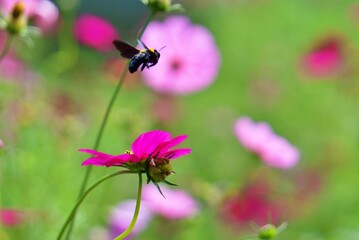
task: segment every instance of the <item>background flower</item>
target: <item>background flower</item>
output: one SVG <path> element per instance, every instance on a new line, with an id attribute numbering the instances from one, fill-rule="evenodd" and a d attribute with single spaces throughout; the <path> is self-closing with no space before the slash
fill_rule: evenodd
<path id="1" fill-rule="evenodd" d="M 119 34 L 115 28 L 111 23 L 101 17 L 90 14 L 81 14 L 76 20 L 74 27 L 74 33 L 77 40 L 82 44 L 98 51 L 108 51 L 113 49 L 112 40 L 119 38 Z"/>
<path id="2" fill-rule="evenodd" d="M 165 218 L 172 219 L 178 219 L 187 218 L 191 217 L 195 215 L 199 212 L 199 207 L 197 201 L 186 192 L 182 190 L 173 190 L 168 188 L 164 186 L 161 186 L 161 190 L 165 198 L 162 195 L 158 194 L 158 190 L 155 186 L 151 185 L 146 185 L 143 189 L 143 193 L 142 198 L 149 208 L 153 212 Z"/>
<path id="3" fill-rule="evenodd" d="M 0 209 L 0 216 L 1 224 L 5 226 L 12 227 L 19 225 L 24 222 L 24 217 L 25 217 L 23 212 L 19 210 L 13 209 Z"/>
<path id="4" fill-rule="evenodd" d="M 324 39 L 317 43 L 316 44 L 311 51 L 304 55 L 301 61 L 301 66 L 304 73 L 310 76 L 315 77 L 330 77 L 339 73 L 343 69 L 344 65 L 343 42 L 338 37 L 332 36 Z"/>
<path id="5" fill-rule="evenodd" d="M 135 200 L 126 200 L 117 205 L 111 212 L 110 217 L 110 230 L 111 240 L 125 231 L 129 225 L 133 217 L 135 208 L 136 202 Z M 137 234 L 146 228 L 152 218 L 152 213 L 143 201 L 141 204 L 140 210 L 136 224 L 130 235 L 126 239 L 130 239 L 132 236 Z"/>
<path id="6" fill-rule="evenodd" d="M 185 94 L 199 91 L 209 86 L 215 79 L 219 70 L 220 60 L 220 56 L 212 35 L 207 29 L 199 25 L 193 25 L 187 17 L 181 16 L 170 16 L 162 22 L 151 22 L 147 28 L 143 35 L 142 40 L 147 46 L 158 50 L 165 46 L 161 52 L 161 56 L 157 65 L 149 70 L 143 71 L 144 80 L 148 86 L 159 92 L 174 94 Z"/>
<path id="7" fill-rule="evenodd" d="M 232 225 L 237 227 L 243 225 L 242 227 L 246 227 L 245 224 L 243 223 L 255 223 L 261 225 L 268 223 L 268 217 L 275 223 L 279 221 L 279 220 L 282 215 L 284 205 L 280 206 L 280 203 L 273 199 L 272 189 L 269 183 L 261 180 L 257 180 L 253 182 L 248 184 L 242 189 L 236 193 L 231 196 L 227 197 L 223 202 L 221 208 L 222 215 L 225 220 Z"/>
<path id="8" fill-rule="evenodd" d="M 45 31 L 51 30 L 57 23 L 59 16 L 59 12 L 57 8 L 52 1 L 46 0 L 22 0 L 25 6 L 25 14 L 29 20 L 34 22 L 34 24 L 40 28 Z M 0 0 L 0 10 L 4 15 L 8 15 L 12 10 L 15 4 L 19 3 L 19 0 Z"/>
<path id="9" fill-rule="evenodd" d="M 298 163 L 300 156 L 298 149 L 292 145 L 284 138 L 276 135 L 268 124 L 263 122 L 255 123 L 248 117 L 242 117 L 237 119 L 234 126 L 234 131 L 236 136 L 242 145 L 249 150 L 259 155 L 263 162 L 269 166 L 279 168 L 286 169 L 294 167 Z"/>

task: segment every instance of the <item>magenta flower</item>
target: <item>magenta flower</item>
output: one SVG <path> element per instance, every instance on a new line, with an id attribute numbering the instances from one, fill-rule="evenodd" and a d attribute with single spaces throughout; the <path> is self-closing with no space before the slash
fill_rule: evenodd
<path id="1" fill-rule="evenodd" d="M 165 159 L 170 160 L 190 153 L 191 149 L 186 148 L 182 149 L 171 150 L 169 149 L 179 144 L 184 141 L 187 137 L 187 135 L 178 136 L 172 139 L 170 133 L 159 130 L 156 130 L 148 132 L 142 134 L 136 139 L 132 145 L 132 150 L 124 154 L 116 155 L 112 155 L 104 153 L 89 149 L 81 149 L 78 151 L 87 153 L 95 155 L 82 163 L 82 165 L 89 165 L 104 166 L 108 167 L 113 166 L 120 166 L 125 163 L 129 162 L 136 163 L 141 161 L 151 159 Z"/>
<path id="2" fill-rule="evenodd" d="M 276 135 L 268 124 L 263 122 L 255 123 L 248 117 L 240 117 L 235 123 L 234 130 L 236 136 L 240 142 L 244 147 L 260 156 L 263 162 L 269 166 L 284 169 L 292 168 L 298 163 L 300 156 L 299 150 L 292 145 L 286 140 L 282 137 Z"/>
<path id="3" fill-rule="evenodd" d="M 305 74 L 315 77 L 329 77 L 337 74 L 343 69 L 344 61 L 342 41 L 341 41 L 336 37 L 330 37 L 321 42 L 316 46 L 307 54 L 302 58 L 301 62 L 301 66 Z"/>
<path id="4" fill-rule="evenodd" d="M 166 177 L 173 173 L 170 161 L 171 160 L 190 153 L 191 149 L 186 148 L 171 150 L 171 148 L 183 142 L 188 137 L 185 135 L 178 136 L 172 139 L 169 133 L 159 130 L 156 130 L 148 132 L 142 134 L 136 139 L 132 145 L 132 150 L 120 155 L 112 155 L 89 149 L 80 149 L 79 151 L 88 153 L 94 155 L 94 156 L 84 161 L 81 165 L 89 165 L 104 166 L 108 167 L 113 166 L 121 166 L 136 172 L 146 173 L 147 177 L 147 182 L 153 182 L 156 186 L 161 194 L 163 195 L 157 183 L 159 182 L 163 182 L 174 185 L 166 180 Z"/>
<path id="5" fill-rule="evenodd" d="M 163 195 L 167 198 L 164 198 L 156 193 L 157 189 L 154 185 L 146 185 L 143 189 L 143 193 L 142 198 L 143 200 L 151 211 L 165 218 L 174 220 L 178 219 L 182 219 L 191 217 L 197 214 L 199 210 L 198 202 L 186 192 L 181 190 L 172 190 L 163 186 L 161 188 Z"/>
<path id="6" fill-rule="evenodd" d="M 161 53 L 161 57 L 157 65 L 149 70 L 143 72 L 144 80 L 148 86 L 157 91 L 162 93 L 177 94 L 185 94 L 197 92 L 209 86 L 216 79 L 220 64 L 220 55 L 212 35 L 206 28 L 198 25 L 193 25 L 187 17 L 181 16 L 172 16 L 167 18 L 164 22 L 153 22 L 148 25 L 142 39 L 147 46 L 158 50 L 165 46 Z"/>
<path id="7" fill-rule="evenodd" d="M 22 0 L 25 6 L 25 14 L 29 20 L 34 22 L 35 25 L 39 27 L 43 30 L 46 31 L 50 30 L 57 24 L 59 16 L 59 12 L 57 8 L 52 1 L 46 0 Z M 17 0 L 0 0 L 0 7 L 1 11 L 4 16 L 8 16 L 12 10 L 15 5 L 21 1 Z"/>
<path id="8" fill-rule="evenodd" d="M 110 231 L 111 239 L 113 239 L 125 231 L 128 227 L 133 217 L 135 209 L 136 201 L 134 200 L 128 200 L 123 202 L 118 205 L 111 211 L 110 218 Z M 151 211 L 144 202 L 141 202 L 141 206 L 137 221 L 135 226 L 130 235 L 124 239 L 129 239 L 140 232 L 144 230 L 147 226 L 152 218 L 153 215 Z"/>
<path id="9" fill-rule="evenodd" d="M 80 43 L 84 45 L 99 51 L 103 52 L 108 51 L 113 49 L 112 41 L 119 38 L 119 35 L 116 29 L 112 25 L 111 23 L 101 17 L 89 14 L 82 14 L 77 18 L 75 23 L 74 30 L 75 37 L 78 41 Z"/>

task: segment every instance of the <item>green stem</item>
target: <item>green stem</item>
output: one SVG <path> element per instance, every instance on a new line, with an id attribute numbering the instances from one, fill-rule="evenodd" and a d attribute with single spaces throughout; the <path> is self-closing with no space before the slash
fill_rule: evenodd
<path id="1" fill-rule="evenodd" d="M 121 174 L 130 173 L 136 173 L 135 171 L 127 170 L 121 170 L 123 171 L 118 171 L 114 173 L 109 174 L 105 176 L 98 180 L 85 191 L 84 191 L 83 195 L 79 198 L 76 204 L 73 208 L 71 212 L 65 222 L 61 229 L 61 230 L 57 238 L 57 240 L 60 240 L 65 230 L 68 225 L 72 220 L 75 216 L 76 212 L 78 208 L 89 193 L 99 185 L 106 180 L 113 177 Z"/>
<path id="2" fill-rule="evenodd" d="M 114 239 L 115 240 L 121 240 L 123 239 L 130 234 L 134 227 L 138 218 L 139 213 L 140 209 L 141 198 L 142 192 L 142 173 L 139 173 L 139 183 L 137 197 L 135 210 L 134 215 L 129 226 L 128 227 L 125 231 Z"/>
<path id="3" fill-rule="evenodd" d="M 155 12 L 153 11 L 151 11 L 149 16 L 146 21 L 143 27 L 139 33 L 138 38 L 141 39 L 144 32 L 150 22 L 153 18 L 155 14 Z"/>
<path id="4" fill-rule="evenodd" d="M 128 63 L 126 66 L 123 71 L 116 86 L 112 96 L 108 105 L 100 126 L 100 128 L 97 135 L 93 149 L 96 150 L 98 149 L 102 138 L 103 133 L 105 128 L 110 114 L 114 103 L 120 90 L 122 86 L 128 71 L 127 68 Z M 92 168 L 91 164 L 86 170 L 79 193 L 79 197 L 83 195 L 84 190 L 86 187 L 88 181 L 91 174 Z M 144 25 L 140 32 L 139 37 L 140 38 L 142 37 L 143 33 L 154 16 L 155 12 L 151 11 L 151 12 Z M 69 229 L 66 236 L 66 240 L 69 240 L 73 227 L 74 223 L 74 219 L 70 225 Z"/>
<path id="5" fill-rule="evenodd" d="M 13 43 L 14 36 L 11 34 L 9 34 L 6 40 L 6 41 L 5 45 L 0 54 L 0 63 L 3 60 L 9 51 L 11 47 L 12 41 Z"/>

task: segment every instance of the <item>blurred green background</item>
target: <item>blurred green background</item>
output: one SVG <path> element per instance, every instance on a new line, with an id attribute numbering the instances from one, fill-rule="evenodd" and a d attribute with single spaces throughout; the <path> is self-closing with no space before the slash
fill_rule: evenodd
<path id="1" fill-rule="evenodd" d="M 242 239 L 257 232 L 246 224 L 227 223 L 221 215 L 223 201 L 233 193 L 241 191 L 245 185 L 262 177 L 272 186 L 271 194 L 286 201 L 281 221 L 288 221 L 288 226 L 277 239 L 306 240 L 359 240 L 359 192 L 357 188 L 359 180 L 358 142 L 359 138 L 358 86 L 359 14 L 357 1 L 341 0 L 324 1 L 294 0 L 213 1 L 193 0 L 181 2 L 193 23 L 203 25 L 211 31 L 220 50 L 222 62 L 219 74 L 213 85 L 199 93 L 175 97 L 176 107 L 171 121 L 165 123 L 157 121 L 153 108 L 159 97 L 141 82 L 139 73 L 126 80 L 113 109 L 99 149 L 104 152 L 118 154 L 129 148 L 133 140 L 142 132 L 154 129 L 162 129 L 175 135 L 188 134 L 188 139 L 182 146 L 193 148 L 193 153 L 173 163 L 176 174 L 169 179 L 194 196 L 201 203 L 201 213 L 192 219 L 174 222 L 170 236 L 161 234 L 168 225 L 159 219 L 154 220 L 136 239 Z M 84 1 L 73 4 L 69 1 L 57 2 L 62 18 L 61 28 L 53 35 L 36 39 L 33 49 L 21 44 L 17 45 L 22 57 L 38 78 L 30 81 L 11 81 L 0 79 L 0 137 L 6 144 L 0 151 L 1 208 L 22 209 L 27 215 L 25 223 L 15 227 L 2 227 L 4 239 L 54 239 L 75 202 L 85 170 L 80 164 L 88 156 L 76 151 L 80 148 L 91 148 L 107 105 L 119 76 L 108 71 L 106 64 L 110 58 L 119 58 L 118 52 L 102 54 L 76 44 L 72 34 L 72 24 L 76 15 L 86 12 L 104 17 L 115 25 L 124 39 L 134 40 L 149 11 L 139 1 Z M 284 136 L 301 151 L 300 163 L 291 170 L 280 170 L 264 166 L 259 159 L 252 155 L 239 144 L 233 132 L 233 122 L 244 114 L 258 121 L 268 122 L 278 134 Z M 120 176 L 103 184 L 86 199 L 78 213 L 72 239 L 89 239 L 93 228 L 107 228 L 109 210 L 122 200 L 135 198 L 138 179 L 133 176 Z M 318 78 L 304 75 L 298 67 L 301 58 L 313 48 L 321 39 L 332 35 L 339 36 L 344 43 L 345 71 L 333 76 Z M 99 167 L 93 169 L 90 183 L 115 169 Z M 303 198 L 297 198 L 295 194 L 299 187 Z"/>

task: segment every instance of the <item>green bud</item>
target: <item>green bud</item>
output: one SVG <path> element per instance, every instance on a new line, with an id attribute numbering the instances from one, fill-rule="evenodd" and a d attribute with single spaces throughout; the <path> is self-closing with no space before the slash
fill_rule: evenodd
<path id="1" fill-rule="evenodd" d="M 150 7 L 153 12 L 163 12 L 180 11 L 184 11 L 184 10 L 181 4 L 173 4 L 172 6 L 172 1 L 170 0 L 141 0 L 144 4 Z"/>
<path id="2" fill-rule="evenodd" d="M 26 28 L 27 24 L 27 19 L 24 13 L 25 11 L 25 6 L 20 0 L 13 8 L 9 17 L 9 19 L 7 25 L 7 31 L 11 34 L 18 34 Z"/>
<path id="3" fill-rule="evenodd" d="M 151 181 L 156 182 L 161 182 L 165 180 L 167 176 L 173 174 L 172 167 L 169 163 L 169 160 L 167 159 L 157 159 L 153 160 L 150 160 L 148 167 L 147 173 Z"/>
<path id="4" fill-rule="evenodd" d="M 260 231 L 258 235 L 259 239 L 271 239 L 275 237 L 277 233 L 277 230 L 275 226 L 271 224 L 267 224 L 263 226 L 260 229 Z"/>

